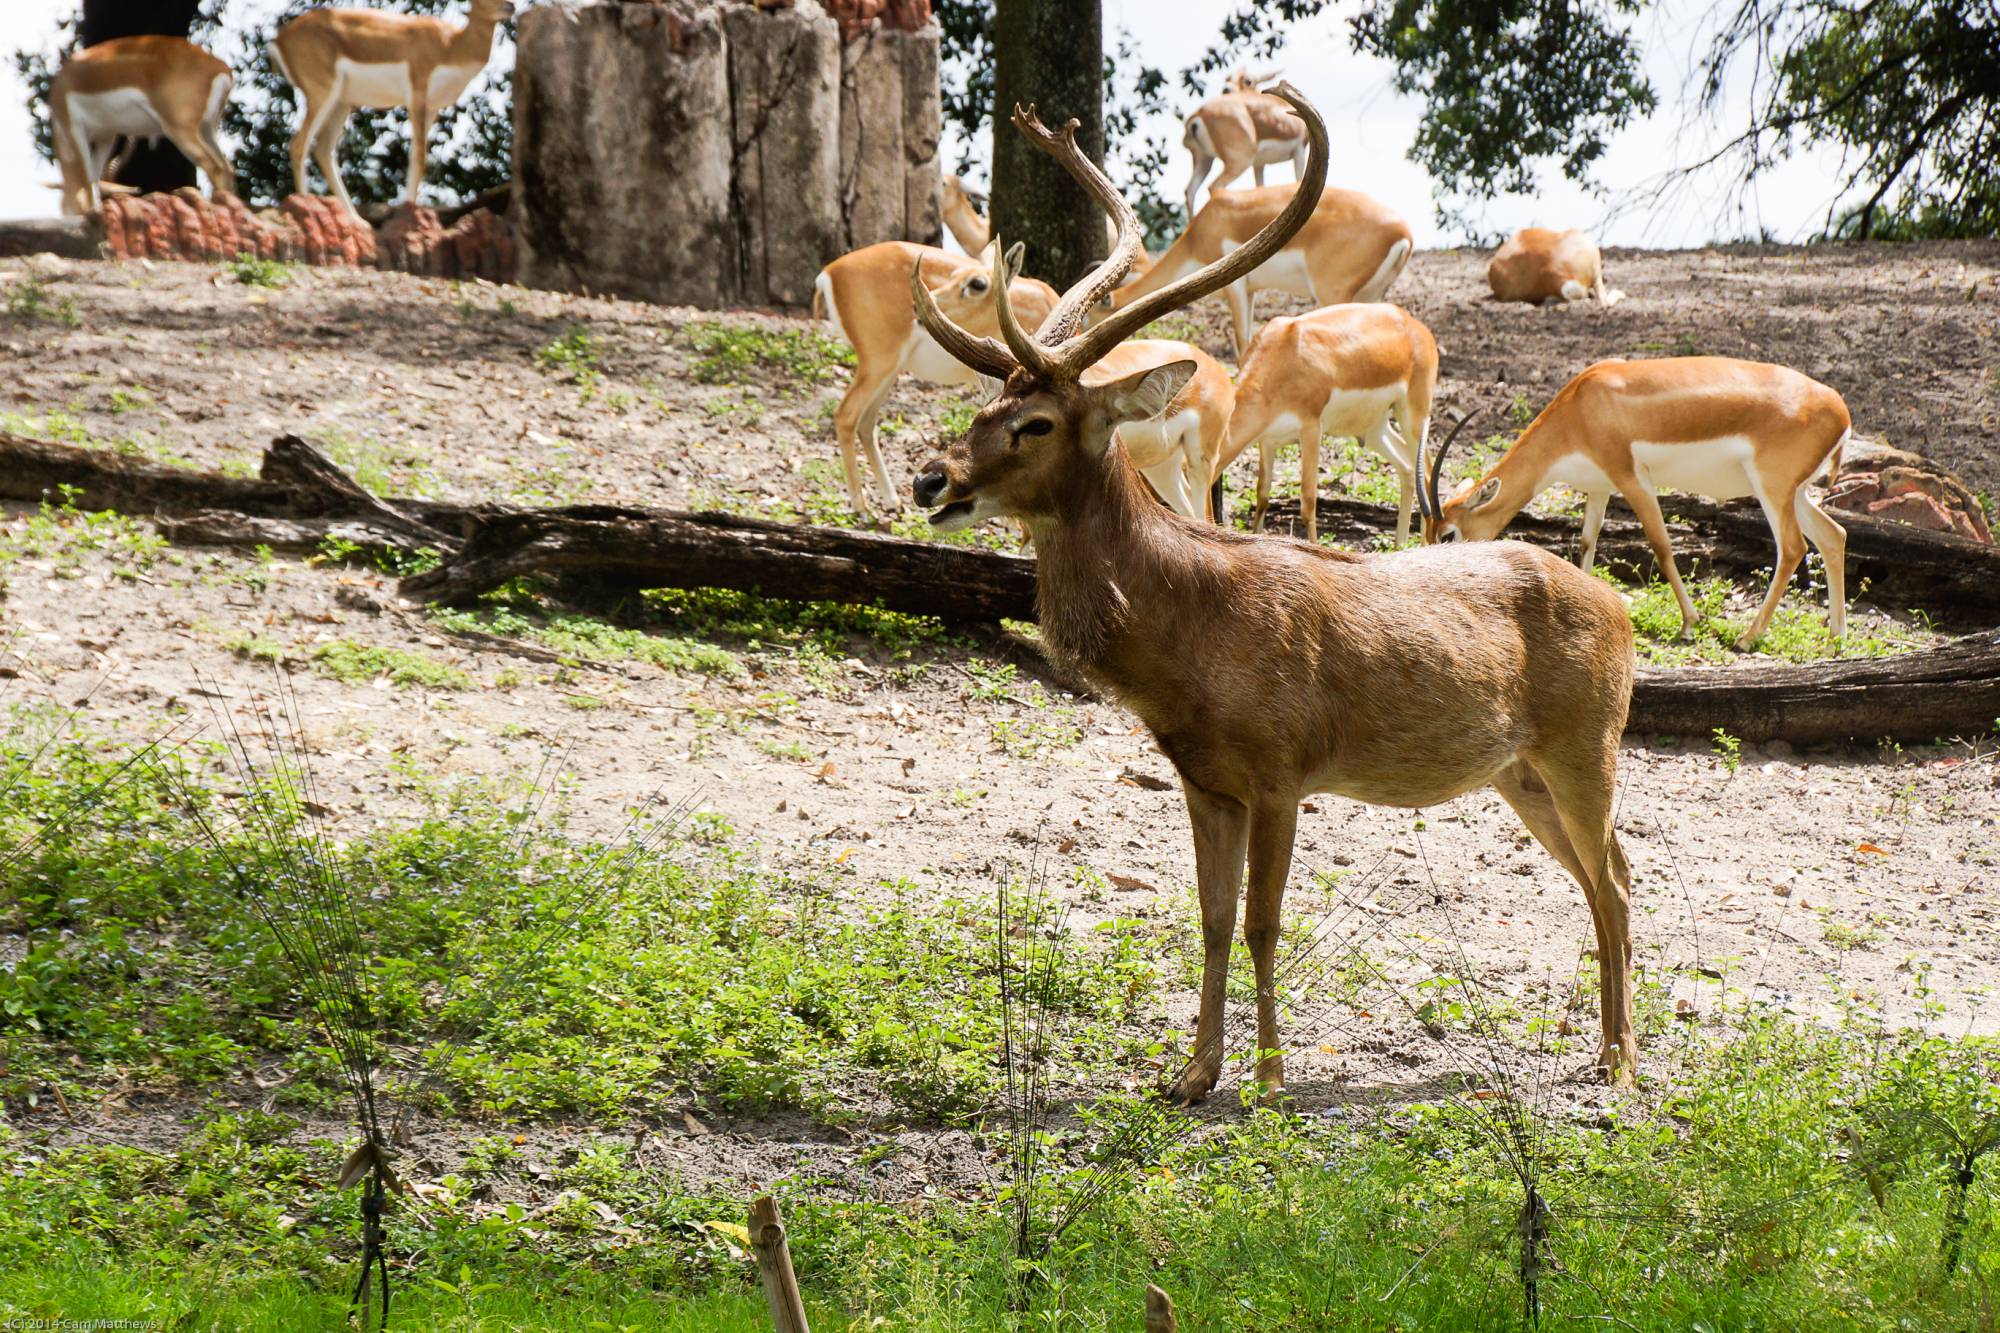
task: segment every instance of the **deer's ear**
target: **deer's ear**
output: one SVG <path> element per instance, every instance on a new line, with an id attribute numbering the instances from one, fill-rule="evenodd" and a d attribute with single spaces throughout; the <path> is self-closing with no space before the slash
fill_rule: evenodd
<path id="1" fill-rule="evenodd" d="M 1474 512 L 1491 503 L 1498 495 L 1502 485 L 1500 477 L 1493 477 L 1485 481 L 1464 501 L 1463 508 L 1465 512 Z"/>
<path id="2" fill-rule="evenodd" d="M 1007 280 L 1010 284 L 1020 276 L 1025 254 L 1025 244 L 1018 242 L 1007 249 L 1005 260 L 1005 269 Z"/>
<path id="3" fill-rule="evenodd" d="M 1196 362 L 1180 359 L 1097 387 L 1096 391 L 1101 408 L 1112 424 L 1150 419 L 1163 413 L 1197 370 Z"/>

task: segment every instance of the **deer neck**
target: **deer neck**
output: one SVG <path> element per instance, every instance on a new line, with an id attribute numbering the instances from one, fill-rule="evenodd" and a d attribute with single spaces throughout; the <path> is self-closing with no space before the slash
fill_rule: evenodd
<path id="1" fill-rule="evenodd" d="M 1165 509 L 1147 492 L 1116 440 L 1086 474 L 1063 492 L 1053 514 L 1026 520 L 1038 555 L 1037 614 L 1044 638 L 1057 657 L 1085 674 L 1119 687 L 1114 661 L 1148 619 L 1146 607 L 1172 579 L 1173 557 L 1181 537 L 1172 528 Z"/>

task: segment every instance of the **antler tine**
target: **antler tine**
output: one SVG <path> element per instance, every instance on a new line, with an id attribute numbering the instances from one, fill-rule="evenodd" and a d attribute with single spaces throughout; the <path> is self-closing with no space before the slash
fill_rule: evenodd
<path id="1" fill-rule="evenodd" d="M 922 278 L 921 260 L 913 264 L 911 276 L 911 292 L 914 312 L 921 326 L 946 352 L 962 363 L 976 370 L 1004 379 L 1020 365 L 1006 347 L 993 339 L 968 333 L 942 312 Z"/>
<path id="2" fill-rule="evenodd" d="M 1452 444 L 1468 422 L 1478 415 L 1478 408 L 1473 408 L 1461 415 L 1443 442 L 1432 454 L 1429 462 L 1427 483 L 1422 489 L 1419 498 L 1424 500 L 1427 517 L 1434 519 L 1442 519 L 1442 502 L 1440 497 L 1439 484 L 1443 462 Z"/>
<path id="3" fill-rule="evenodd" d="M 1305 124 L 1310 146 L 1307 168 L 1285 209 L 1246 243 L 1195 273 L 1139 298 L 1102 319 L 1064 344 L 1057 353 L 1069 364 L 1088 367 L 1124 339 L 1155 320 L 1246 276 L 1277 252 L 1309 221 L 1324 192 L 1328 153 L 1326 126 L 1315 107 L 1289 82 L 1282 82 L 1270 91 L 1288 102 Z M 1121 203 L 1121 242 L 1124 238 L 1124 220 L 1133 218 L 1129 208 Z"/>
<path id="4" fill-rule="evenodd" d="M 1020 326 L 1010 300 L 1007 279 L 1007 265 L 1003 245 L 996 235 L 993 242 L 993 261 L 992 293 L 995 301 L 998 324 L 1005 343 L 1018 363 L 1041 376 L 1048 376 L 1057 372 L 1058 365 L 1048 349 Z"/>
<path id="5" fill-rule="evenodd" d="M 1142 250 L 1141 232 L 1136 215 L 1114 186 L 1077 143 L 1078 120 L 1070 119 L 1059 134 L 1051 131 L 1039 120 L 1035 107 L 1015 106 L 1012 123 L 1038 150 L 1058 161 L 1116 223 L 1118 235 L 1108 257 L 1067 291 L 1043 325 L 1038 337 L 1046 344 L 1056 347 L 1059 358 L 1064 355 L 1060 344 L 1073 337 L 1088 313 L 1125 279 Z M 1075 373 L 1092 363 L 1084 362 Z"/>

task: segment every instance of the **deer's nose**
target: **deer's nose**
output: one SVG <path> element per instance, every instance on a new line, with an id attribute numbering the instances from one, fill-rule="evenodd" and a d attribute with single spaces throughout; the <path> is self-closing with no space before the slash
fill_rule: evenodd
<path id="1" fill-rule="evenodd" d="M 919 507 L 931 508 L 939 504 L 949 484 L 943 468 L 934 462 L 927 465 L 914 479 L 912 485 L 913 498 Z"/>

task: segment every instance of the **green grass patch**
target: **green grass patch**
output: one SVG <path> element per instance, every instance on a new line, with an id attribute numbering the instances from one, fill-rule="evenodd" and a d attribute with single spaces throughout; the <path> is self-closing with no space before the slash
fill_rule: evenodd
<path id="1" fill-rule="evenodd" d="M 358 685 L 384 678 L 396 686 L 426 688 L 436 690 L 461 690 L 475 688 L 476 682 L 468 673 L 431 655 L 410 650 L 359 644 L 344 639 L 314 645 L 306 655 L 315 670 L 345 684 Z"/>
<path id="2" fill-rule="evenodd" d="M 430 456 L 426 448 L 409 439 L 398 443 L 350 433 L 341 427 L 328 425 L 306 432 L 306 437 L 317 445 L 359 484 L 376 495 L 427 498 L 436 495 L 441 487 L 430 469 Z"/>
<path id="3" fill-rule="evenodd" d="M 264 259 L 246 252 L 223 265 L 238 284 L 274 289 L 287 287 L 297 274 L 299 266 L 293 262 Z"/>
<path id="4" fill-rule="evenodd" d="M 1683 582 L 1699 618 L 1691 638 L 1682 639 L 1683 618 L 1670 586 L 1656 578 L 1644 584 L 1629 584 L 1600 563 L 1592 572 L 1619 590 L 1626 600 L 1640 660 L 1653 665 L 1727 664 L 1741 657 L 1735 645 L 1754 616 L 1754 608 L 1731 611 L 1731 597 L 1745 591 L 1761 598 L 1763 586 L 1745 587 L 1722 577 L 1683 578 Z M 1925 628 L 1872 620 L 1850 612 L 1845 637 L 1835 641 L 1830 631 L 1823 591 L 1816 590 L 1810 598 L 1795 589 L 1788 592 L 1754 651 L 1791 662 L 1804 663 L 1837 658 L 1878 658 L 1919 650 L 1939 643 L 1941 636 Z"/>
<path id="5" fill-rule="evenodd" d="M 706 320 L 690 323 L 683 331 L 688 346 L 698 355 L 692 373 L 697 382 L 708 384 L 739 384 L 756 371 L 775 372 L 787 380 L 814 387 L 831 381 L 835 367 L 852 367 L 855 356 L 845 343 L 815 329 L 775 329 Z"/>
<path id="6" fill-rule="evenodd" d="M 531 640 L 580 661 L 643 661 L 667 670 L 734 678 L 746 674 L 740 661 L 727 650 L 695 637 L 656 635 L 637 628 L 622 627 L 596 617 L 568 614 L 531 614 L 506 606 L 482 609 L 433 608 L 429 618 L 447 632 L 477 632 Z"/>
<path id="7" fill-rule="evenodd" d="M 10 319 L 22 323 L 51 322 L 66 328 L 79 327 L 82 321 L 72 297 L 54 295 L 46 278 L 30 275 L 14 283 L 6 289 L 5 312 Z"/>
<path id="8" fill-rule="evenodd" d="M 42 502 L 35 513 L 11 522 L 0 522 L 0 565 L 19 560 L 48 560 L 57 578 L 83 577 L 88 557 L 102 556 L 108 560 L 115 577 L 138 579 L 166 555 L 168 543 L 142 522 L 115 511 L 83 511 L 75 506 L 76 489 L 64 487 L 61 503 Z"/>

